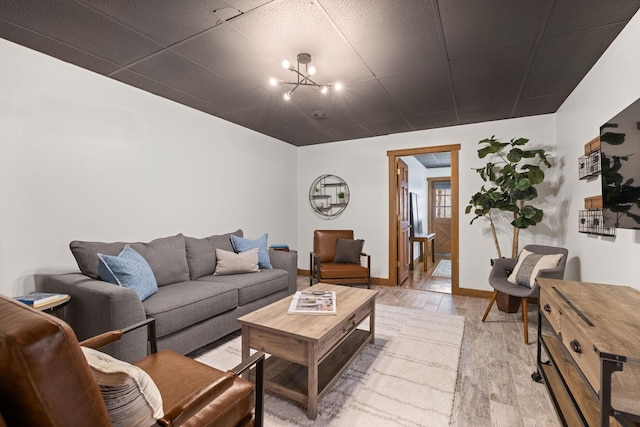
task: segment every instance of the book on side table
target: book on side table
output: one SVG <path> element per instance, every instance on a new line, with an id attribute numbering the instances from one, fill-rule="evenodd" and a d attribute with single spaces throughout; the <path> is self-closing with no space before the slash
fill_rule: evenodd
<path id="1" fill-rule="evenodd" d="M 334 291 L 297 291 L 294 295 L 288 310 L 288 314 L 324 315 L 336 315 L 336 295 Z"/>
<path id="2" fill-rule="evenodd" d="M 15 299 L 25 304 L 37 309 L 48 305 L 52 305 L 58 302 L 64 301 L 69 299 L 69 295 L 65 294 L 47 293 L 41 293 L 36 292 L 17 297 Z"/>

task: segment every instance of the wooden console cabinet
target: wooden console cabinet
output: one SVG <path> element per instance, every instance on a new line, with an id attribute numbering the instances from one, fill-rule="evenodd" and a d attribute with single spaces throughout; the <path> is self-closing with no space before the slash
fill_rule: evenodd
<path id="1" fill-rule="evenodd" d="M 561 422 L 566 426 L 640 426 L 640 292 L 628 287 L 539 278 L 540 293 L 539 302 L 537 371 L 532 376 L 535 381 L 544 381 L 549 391 Z"/>

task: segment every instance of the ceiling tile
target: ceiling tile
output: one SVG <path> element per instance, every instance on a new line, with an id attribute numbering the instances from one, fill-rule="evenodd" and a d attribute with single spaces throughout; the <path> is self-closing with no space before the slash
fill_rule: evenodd
<path id="1" fill-rule="evenodd" d="M 12 23 L 18 23 L 24 27 L 35 32 L 45 34 L 49 37 L 72 46 L 110 62 L 123 66 L 131 63 L 161 49 L 159 45 L 130 30 L 115 22 L 72 0 L 43 1 L 37 0 L 2 0 L 0 11 L 0 17 Z"/>
<path id="2" fill-rule="evenodd" d="M 122 70 L 110 76 L 114 79 L 157 95 L 213 115 L 220 115 L 228 111 L 221 107 L 185 93 L 177 90 L 173 88 L 147 78 L 130 70 Z"/>
<path id="3" fill-rule="evenodd" d="M 546 28 L 544 35 L 545 38 L 576 31 L 578 31 L 614 23 L 626 23 L 636 12 L 640 6 L 639 0 L 563 0 L 561 1 L 555 1 L 552 13 Z"/>
<path id="4" fill-rule="evenodd" d="M 500 0 L 484 1 L 448 0 L 438 2 L 449 58 L 453 60 L 478 55 L 485 52 L 525 42 L 533 42 L 536 38 L 544 20 L 549 4 L 549 0 Z"/>
<path id="5" fill-rule="evenodd" d="M 268 84 L 269 78 L 274 74 L 270 71 L 282 69 L 278 63 L 256 46 L 250 43 L 245 38 L 234 31 L 229 31 L 226 25 L 221 25 L 203 33 L 196 37 L 171 49 L 175 52 L 203 66 L 239 86 L 246 86 L 249 90 L 272 89 Z M 296 77 L 290 73 L 290 79 Z"/>
<path id="6" fill-rule="evenodd" d="M 282 139 L 294 145 L 301 146 L 311 145 L 316 144 L 336 141 L 338 139 L 334 138 L 329 134 L 321 130 L 312 128 L 301 132 L 293 134 L 285 135 Z"/>
<path id="7" fill-rule="evenodd" d="M 356 139 L 375 136 L 374 134 L 369 131 L 365 128 L 359 125 L 347 127 L 342 128 L 332 129 L 328 132 L 337 140 L 345 140 Z"/>
<path id="8" fill-rule="evenodd" d="M 106 75 L 120 68 L 119 66 L 104 60 L 68 45 L 34 32 L 12 24 L 4 20 L 0 19 L 0 37 L 13 42 L 30 48 L 91 71 L 104 75 Z"/>
<path id="9" fill-rule="evenodd" d="M 542 96 L 529 98 L 523 98 L 518 100 L 513 116 L 515 117 L 519 117 L 543 114 L 552 113 L 556 111 L 562 104 L 569 94 L 570 93 L 563 93 L 546 96 Z"/>
<path id="10" fill-rule="evenodd" d="M 447 64 L 441 64 L 433 66 L 385 77 L 378 79 L 400 110 L 406 116 L 416 116 L 454 108 L 450 86 L 449 74 Z"/>
<path id="11" fill-rule="evenodd" d="M 280 99 L 275 99 L 265 104 L 237 111 L 237 114 L 255 122 L 260 123 L 262 129 L 269 129 L 273 131 L 277 131 L 281 134 L 288 134 L 300 132 L 309 127 L 309 119 L 294 105 L 290 103 L 284 102 Z"/>
<path id="12" fill-rule="evenodd" d="M 406 132 L 414 130 L 410 123 L 405 119 L 398 119 L 394 120 L 390 120 L 374 122 L 365 123 L 362 125 L 375 135 L 384 135 L 397 133 Z"/>
<path id="13" fill-rule="evenodd" d="M 451 110 L 450 111 L 446 111 L 411 117 L 406 118 L 408 121 L 415 130 L 419 130 L 450 126 L 459 124 L 456 115 L 455 111 Z"/>
<path id="14" fill-rule="evenodd" d="M 358 55 L 336 32 L 331 22 L 314 1 L 282 0 L 261 7 L 228 23 L 233 29 L 259 45 L 262 49 L 274 59 L 272 73 L 279 72 L 289 78 L 289 73 L 280 67 L 280 62 L 285 58 L 295 65 L 297 53 L 305 52 L 313 55 L 312 63 L 318 70 L 314 77 L 321 83 L 330 83 L 339 81 L 347 85 L 351 82 L 373 78 L 372 74 Z M 276 74 L 275 78 L 284 78 Z"/>
<path id="15" fill-rule="evenodd" d="M 229 110 L 233 110 L 254 105 L 258 98 L 254 92 L 247 91 L 216 75 L 202 67 L 170 51 L 165 51 L 133 66 L 131 70 L 191 95 Z"/>
<path id="16" fill-rule="evenodd" d="M 341 103 L 346 112 L 353 118 L 361 123 L 400 119 L 402 115 L 400 111 L 378 80 L 369 80 L 346 87 L 341 93 L 336 94 L 336 103 Z"/>
<path id="17" fill-rule="evenodd" d="M 541 44 L 536 55 L 522 92 L 522 97 L 530 97 L 571 92 L 599 58 L 601 54 L 623 28 L 624 24 L 617 24 L 588 31 L 568 34 L 542 40 Z"/>
<path id="18" fill-rule="evenodd" d="M 497 120 L 510 118 L 513 107 L 513 103 L 509 101 L 499 103 L 467 108 L 463 108 L 459 110 L 460 122 L 464 124 L 481 122 Z"/>
<path id="19" fill-rule="evenodd" d="M 111 0 L 107 1 L 99 0 L 79 0 L 84 3 L 116 20 L 126 26 L 156 41 L 164 46 L 168 46 L 214 26 L 222 22 L 212 11 L 207 9 L 199 0 L 164 1 L 156 0 Z"/>
<path id="20" fill-rule="evenodd" d="M 488 54 L 451 62 L 451 67 L 457 104 L 458 108 L 464 108 L 496 103 L 502 101 L 510 99 L 515 100 L 524 77 L 533 47 L 533 43 L 526 43 L 515 46 L 499 49 Z"/>
<path id="21" fill-rule="evenodd" d="M 325 9 L 339 30 L 354 48 L 377 77 L 405 71 L 409 68 L 422 68 L 445 61 L 436 23 L 436 19 L 431 2 L 407 1 L 372 0 L 365 2 L 346 2 L 342 0 L 320 0 L 319 4 Z M 386 31 L 379 31 L 382 27 Z"/>

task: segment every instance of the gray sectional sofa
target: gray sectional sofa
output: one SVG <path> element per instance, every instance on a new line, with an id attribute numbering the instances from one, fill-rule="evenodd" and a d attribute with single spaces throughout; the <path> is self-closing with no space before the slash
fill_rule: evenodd
<path id="1" fill-rule="evenodd" d="M 36 280 L 36 289 L 41 292 L 67 293 L 72 299 L 66 310 L 66 320 L 81 340 L 109 330 L 123 328 L 152 316 L 155 320 L 159 350 L 166 348 L 185 354 L 214 341 L 240 328 L 237 318 L 296 292 L 297 252 L 269 251 L 269 257 L 273 268 L 255 272 L 220 276 L 213 275 L 216 264 L 216 248 L 233 251 L 230 239 L 232 233 L 242 238 L 242 229 L 235 232 L 201 239 L 178 235 L 154 240 L 148 243 L 130 243 L 130 247 L 142 255 L 150 266 L 158 284 L 158 292 L 143 301 L 133 290 L 102 281 L 97 271 L 98 259 L 97 254 L 117 255 L 127 243 L 71 242 L 70 246 L 81 272 L 43 276 Z M 131 362 L 138 360 L 147 354 L 147 331 L 139 330 L 128 334 L 119 341 L 104 348 L 106 352 L 120 359 Z"/>

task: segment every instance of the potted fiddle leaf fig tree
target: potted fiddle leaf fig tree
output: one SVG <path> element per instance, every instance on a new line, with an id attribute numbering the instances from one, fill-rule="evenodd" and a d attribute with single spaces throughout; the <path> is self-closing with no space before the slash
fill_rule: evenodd
<path id="1" fill-rule="evenodd" d="M 542 219 L 544 214 L 543 210 L 534 206 L 532 202 L 538 195 L 536 187 L 544 181 L 545 175 L 543 167 L 550 168 L 551 166 L 544 149 L 529 149 L 525 148 L 529 140 L 525 138 L 512 139 L 508 142 L 501 142 L 493 136 L 479 141 L 481 146 L 478 150 L 479 158 L 488 160 L 485 166 L 474 169 L 486 184 L 481 186 L 480 190 L 472 195 L 465 213 L 475 215 L 471 222 L 481 218 L 489 222 L 498 257 L 503 257 L 499 242 L 496 227 L 496 222 L 499 217 L 506 215 L 511 219 L 512 233 L 511 257 L 518 257 L 518 245 L 519 231 L 538 224 Z"/>

